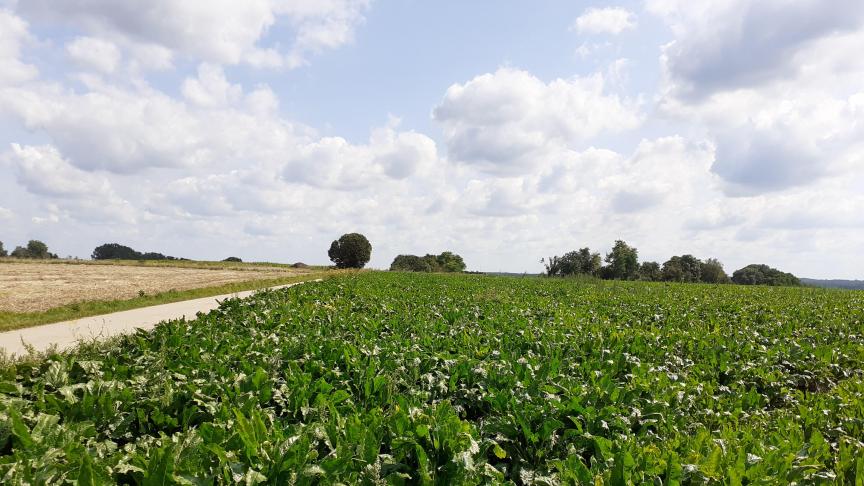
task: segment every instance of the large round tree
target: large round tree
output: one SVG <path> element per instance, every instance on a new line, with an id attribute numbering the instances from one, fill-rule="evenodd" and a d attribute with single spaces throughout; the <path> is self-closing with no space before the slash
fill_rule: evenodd
<path id="1" fill-rule="evenodd" d="M 370 259 L 371 255 L 372 247 L 367 238 L 361 234 L 357 233 L 343 234 L 338 240 L 333 241 L 327 254 L 335 264 L 337 268 L 363 268 Z"/>

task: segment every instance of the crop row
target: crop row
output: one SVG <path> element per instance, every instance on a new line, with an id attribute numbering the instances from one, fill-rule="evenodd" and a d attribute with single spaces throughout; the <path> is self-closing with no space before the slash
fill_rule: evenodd
<path id="1" fill-rule="evenodd" d="M 613 282 L 575 282 L 557 279 L 379 273 L 371 272 L 231 300 L 194 322 L 173 321 L 108 344 L 7 367 L 0 375 L 0 478 L 4 484 L 47 483 L 217 484 L 422 483 L 453 484 L 785 484 L 790 483 L 863 484 L 864 465 L 864 293 L 805 289 Z"/>

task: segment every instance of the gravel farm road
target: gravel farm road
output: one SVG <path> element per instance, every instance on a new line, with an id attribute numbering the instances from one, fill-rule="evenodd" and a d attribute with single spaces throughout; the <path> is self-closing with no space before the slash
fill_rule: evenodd
<path id="1" fill-rule="evenodd" d="M 132 332 L 138 329 L 151 329 L 161 322 L 183 317 L 192 318 L 199 312 L 205 313 L 217 308 L 220 301 L 230 298 L 243 298 L 252 295 L 256 290 L 190 300 L 135 309 L 131 310 L 26 328 L 0 333 L 0 349 L 4 349 L 8 355 L 21 356 L 27 354 L 27 348 L 31 347 L 38 352 L 45 351 L 55 346 L 59 350 L 71 348 L 83 340 L 104 339 L 121 334 Z M 269 288 L 268 290 L 290 287 L 306 282 L 300 282 Z"/>

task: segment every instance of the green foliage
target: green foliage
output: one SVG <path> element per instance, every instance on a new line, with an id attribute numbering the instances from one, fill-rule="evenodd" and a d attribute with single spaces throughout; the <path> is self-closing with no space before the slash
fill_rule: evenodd
<path id="1" fill-rule="evenodd" d="M 425 254 L 422 258 L 425 263 L 429 266 L 432 272 L 440 272 L 441 270 L 439 267 L 438 259 L 436 255 L 430 254 Z"/>
<path id="2" fill-rule="evenodd" d="M 358 233 L 343 234 L 338 240 L 333 241 L 328 252 L 329 258 L 333 261 L 337 268 L 363 268 L 371 257 L 372 246 L 366 237 Z"/>
<path id="3" fill-rule="evenodd" d="M 431 272 L 432 268 L 427 260 L 415 255 L 397 255 L 391 264 L 390 269 L 392 271 L 415 272 Z"/>
<path id="4" fill-rule="evenodd" d="M 462 257 L 459 255 L 449 251 L 445 251 L 436 257 L 436 261 L 440 269 L 445 272 L 462 272 L 467 268 Z"/>
<path id="5" fill-rule="evenodd" d="M 637 249 L 628 245 L 623 240 L 616 240 L 611 252 L 607 254 L 605 260 L 608 265 L 604 269 L 604 277 L 613 279 L 624 280 L 634 280 L 638 278 L 639 274 L 638 252 Z"/>
<path id="6" fill-rule="evenodd" d="M 52 258 L 50 253 L 49 253 L 47 245 L 45 243 L 38 240 L 30 240 L 27 245 L 27 251 L 31 258 L 42 259 Z"/>
<path id="7" fill-rule="evenodd" d="M 168 256 L 155 252 L 150 252 L 142 253 L 127 246 L 115 243 L 101 245 L 95 248 L 91 256 L 92 260 L 178 260 L 178 258 Z"/>
<path id="8" fill-rule="evenodd" d="M 8 252 L 5 249 L 1 240 L 0 243 L 0 257 L 4 257 L 8 256 Z"/>
<path id="9" fill-rule="evenodd" d="M 599 253 L 592 253 L 588 247 L 579 250 L 569 252 L 560 257 L 556 256 L 551 257 L 546 261 L 541 261 L 545 264 L 547 276 L 566 276 L 581 275 L 598 276 L 601 268 L 601 258 Z"/>
<path id="10" fill-rule="evenodd" d="M 729 283 L 730 280 L 724 269 L 722 264 L 718 259 L 710 258 L 701 263 L 700 272 L 700 281 L 707 283 L 722 284 Z"/>
<path id="11" fill-rule="evenodd" d="M 861 484 L 864 474 L 864 292 L 811 289 L 504 278 L 368 272 L 222 302 L 218 309 L 194 321 L 176 320 L 97 346 L 0 369 L 0 476 L 6 484 L 718 484 Z"/>
<path id="12" fill-rule="evenodd" d="M 461 256 L 450 251 L 446 251 L 438 255 L 428 254 L 422 257 L 414 255 L 398 255 L 391 264 L 390 269 L 392 271 L 425 272 L 451 272 L 456 273 L 465 271 L 466 266 Z"/>
<path id="13" fill-rule="evenodd" d="M 581 249 L 577 252 L 570 252 L 561 257 L 555 256 L 541 262 L 545 264 L 547 276 L 587 275 L 600 277 L 609 280 L 628 280 L 721 283 L 726 283 L 730 281 L 718 259 L 709 259 L 704 262 L 690 255 L 674 256 L 661 267 L 657 262 L 646 262 L 640 265 L 638 259 L 638 250 L 622 240 L 616 240 L 611 251 L 605 257 L 606 265 L 601 267 L 599 254 L 592 254 L 588 248 Z"/>
<path id="14" fill-rule="evenodd" d="M 54 259 L 58 258 L 56 254 L 50 253 L 46 244 L 38 240 L 30 240 L 26 247 L 16 246 L 9 256 L 17 258 L 38 259 Z M 0 256 L 5 256 L 5 251 L 0 252 Z M 2 250 L 2 244 L 0 244 L 0 250 Z"/>
<path id="15" fill-rule="evenodd" d="M 14 250 L 11 252 L 10 256 L 16 258 L 32 258 L 32 257 L 29 252 L 25 247 L 17 246 L 16 246 Z"/>
<path id="16" fill-rule="evenodd" d="M 127 246 L 121 245 L 117 243 L 110 243 L 101 245 L 95 248 L 90 257 L 94 260 L 119 259 L 130 260 L 140 259 L 139 258 L 141 254 L 137 251 Z"/>
<path id="17" fill-rule="evenodd" d="M 173 290 L 152 294 L 141 294 L 132 299 L 116 300 L 97 300 L 72 303 L 43 311 L 18 313 L 0 310 L 0 332 L 50 323 L 79 319 L 83 317 L 106 314 L 144 307 L 241 292 L 288 284 L 321 277 L 326 278 L 329 274 L 321 273 L 306 273 L 298 275 L 289 274 L 289 276 L 272 279 L 254 279 L 254 275 L 250 275 L 251 280 L 185 290 Z"/>
<path id="18" fill-rule="evenodd" d="M 238 257 L 232 257 L 234 256 L 230 257 L 228 257 L 222 261 L 225 262 L 234 262 L 241 263 L 242 261 L 242 259 Z"/>
<path id="19" fill-rule="evenodd" d="M 690 283 L 702 281 L 701 273 L 702 265 L 702 261 L 688 254 L 681 256 L 674 256 L 664 263 L 662 269 L 662 278 L 665 281 L 680 282 L 688 282 Z"/>
<path id="20" fill-rule="evenodd" d="M 652 281 L 656 282 L 662 280 L 662 272 L 659 263 L 651 261 L 647 261 L 649 262 L 644 262 L 640 265 L 638 274 L 639 276 L 639 280 L 648 281 Z"/>
<path id="21" fill-rule="evenodd" d="M 737 270 L 733 273 L 732 282 L 743 285 L 758 285 L 781 286 L 800 286 L 801 282 L 797 277 L 790 273 L 783 272 L 763 264 L 752 264 Z"/>

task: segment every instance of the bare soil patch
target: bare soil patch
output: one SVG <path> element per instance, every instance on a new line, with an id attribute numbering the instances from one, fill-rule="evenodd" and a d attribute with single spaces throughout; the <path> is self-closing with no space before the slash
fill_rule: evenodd
<path id="1" fill-rule="evenodd" d="M 238 268 L 191 268 L 139 266 L 42 263 L 2 263 L 0 267 L 0 311 L 15 312 L 37 312 L 76 302 L 122 300 L 138 297 L 141 291 L 148 295 L 174 290 L 178 291 L 223 285 L 231 283 L 282 278 L 309 273 L 308 270 L 281 267 L 249 266 Z"/>

